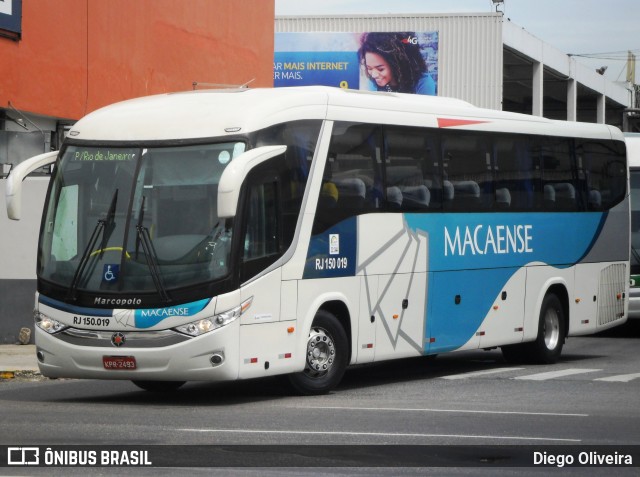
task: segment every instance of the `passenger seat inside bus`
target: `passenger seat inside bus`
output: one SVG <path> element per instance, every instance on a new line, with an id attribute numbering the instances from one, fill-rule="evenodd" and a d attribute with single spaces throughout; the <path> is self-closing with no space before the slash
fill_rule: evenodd
<path id="1" fill-rule="evenodd" d="M 477 182 L 469 180 L 454 182 L 455 198 L 455 206 L 456 210 L 476 210 L 480 205 L 480 188 Z"/>
<path id="2" fill-rule="evenodd" d="M 358 178 L 335 178 L 334 181 L 338 191 L 338 206 L 349 209 L 360 209 L 364 208 L 366 195 L 366 187 L 364 181 Z"/>
<path id="3" fill-rule="evenodd" d="M 415 186 L 399 186 L 403 197 L 402 205 L 404 210 L 421 209 L 428 209 L 430 204 L 431 195 L 429 189 L 426 185 L 419 185 Z"/>
<path id="4" fill-rule="evenodd" d="M 338 200 L 339 194 L 336 184 L 332 182 L 325 182 L 322 187 L 319 199 L 318 208 L 319 210 L 330 209 L 335 208 L 337 204 Z"/>
<path id="5" fill-rule="evenodd" d="M 453 185 L 449 180 L 444 180 L 442 186 L 442 195 L 443 205 L 445 209 L 450 209 L 455 195 L 455 190 Z"/>
<path id="6" fill-rule="evenodd" d="M 546 184 L 544 187 L 544 208 L 553 210 L 555 207 L 556 197 L 556 193 L 554 187 L 550 184 Z"/>
<path id="7" fill-rule="evenodd" d="M 556 198 L 556 207 L 560 210 L 576 210 L 577 203 L 576 202 L 576 195 L 574 186 L 571 184 L 566 182 L 564 183 L 560 183 L 552 184 L 555 190 Z"/>
<path id="8" fill-rule="evenodd" d="M 588 202 L 588 206 L 589 210 L 593 210 L 598 211 L 602 209 L 602 197 L 600 191 L 593 189 L 589 191 Z"/>
<path id="9" fill-rule="evenodd" d="M 391 210 L 400 210 L 403 205 L 403 194 L 399 187 L 393 186 L 387 188 L 387 201 L 388 205 Z"/>
<path id="10" fill-rule="evenodd" d="M 497 188 L 495 194 L 496 208 L 501 209 L 506 209 L 510 207 L 511 203 L 511 195 L 509 189 L 504 187 L 502 188 Z"/>

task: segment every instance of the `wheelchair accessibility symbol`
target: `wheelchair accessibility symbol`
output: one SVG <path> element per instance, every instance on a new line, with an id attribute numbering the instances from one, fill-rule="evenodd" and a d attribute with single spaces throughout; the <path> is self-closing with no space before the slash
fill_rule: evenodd
<path id="1" fill-rule="evenodd" d="M 119 275 L 119 264 L 105 264 L 103 267 L 103 282 L 112 283 L 117 282 Z"/>

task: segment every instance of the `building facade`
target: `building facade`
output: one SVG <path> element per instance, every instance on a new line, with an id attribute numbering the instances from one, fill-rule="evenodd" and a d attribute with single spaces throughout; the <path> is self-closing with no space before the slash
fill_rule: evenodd
<path id="1" fill-rule="evenodd" d="M 622 127 L 624 111 L 632 106 L 632 85 L 612 82 L 514 24 L 501 13 L 494 13 L 373 15 L 367 16 L 355 15 L 341 16 L 277 17 L 275 23 L 277 55 L 278 35 L 295 33 L 302 34 L 361 32 L 437 32 L 438 44 L 437 87 L 438 95 L 462 99 L 480 107 L 544 116 L 553 119 L 605 123 Z"/>

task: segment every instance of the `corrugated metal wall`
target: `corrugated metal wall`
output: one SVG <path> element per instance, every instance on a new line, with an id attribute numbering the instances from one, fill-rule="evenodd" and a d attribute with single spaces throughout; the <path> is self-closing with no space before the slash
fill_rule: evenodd
<path id="1" fill-rule="evenodd" d="M 465 100 L 477 106 L 502 110 L 503 55 L 502 34 L 502 15 L 498 13 L 477 14 L 425 15 L 326 16 L 292 17 L 275 17 L 275 32 L 362 32 L 385 31 L 439 31 L 439 71 L 438 94 Z"/>

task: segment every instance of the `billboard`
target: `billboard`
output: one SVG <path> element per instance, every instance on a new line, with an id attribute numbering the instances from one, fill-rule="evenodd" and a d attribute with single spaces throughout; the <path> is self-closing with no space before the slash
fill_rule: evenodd
<path id="1" fill-rule="evenodd" d="M 19 39 L 21 34 L 22 2 L 22 0 L 0 0 L 0 36 L 6 36 L 15 39 Z"/>
<path id="2" fill-rule="evenodd" d="M 334 32 L 281 32 L 275 34 L 274 57 L 274 87 L 320 85 L 365 90 L 437 95 L 438 77 L 438 32 L 374 32 L 356 33 Z"/>

